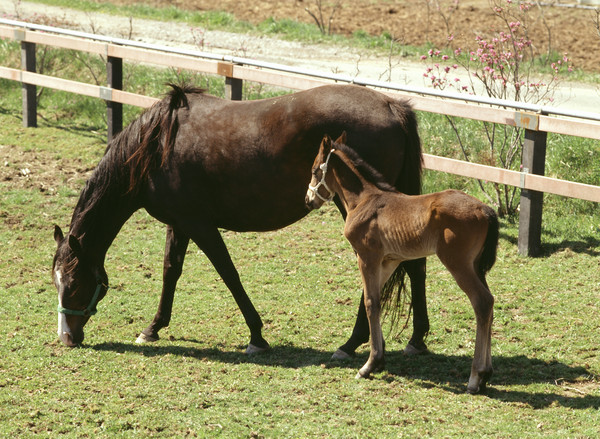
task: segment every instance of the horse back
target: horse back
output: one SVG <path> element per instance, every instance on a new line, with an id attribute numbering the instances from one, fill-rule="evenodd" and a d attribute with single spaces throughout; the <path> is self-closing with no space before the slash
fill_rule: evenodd
<path id="1" fill-rule="evenodd" d="M 409 105 L 364 87 L 343 85 L 330 85 L 283 96 L 254 101 L 229 101 L 193 92 L 176 111 L 177 133 L 166 163 L 153 172 L 147 198 L 152 211 L 185 209 L 188 215 L 201 206 L 205 216 L 220 227 L 236 230 L 271 230 L 285 226 L 303 217 L 308 211 L 303 203 L 312 163 L 324 134 L 337 136 L 346 130 L 350 146 L 394 185 L 405 168 L 416 174 L 412 179 L 420 181 L 421 150 L 419 142 L 408 143 L 409 133 L 416 132 L 416 126 L 405 126 L 415 116 Z M 407 163 L 407 156 L 412 156 L 412 163 Z"/>

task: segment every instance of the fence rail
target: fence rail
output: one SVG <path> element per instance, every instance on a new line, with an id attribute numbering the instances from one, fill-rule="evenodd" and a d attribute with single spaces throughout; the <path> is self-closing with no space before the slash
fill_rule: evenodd
<path id="1" fill-rule="evenodd" d="M 240 100 L 243 81 L 257 82 L 297 90 L 301 90 L 335 82 L 353 83 L 376 88 L 393 97 L 410 99 L 413 108 L 417 110 L 524 128 L 525 137 L 521 172 L 514 171 L 425 154 L 424 159 L 425 168 L 517 187 L 521 188 L 521 202 L 518 252 L 525 255 L 536 255 L 541 244 L 541 223 L 543 192 L 592 201 L 600 203 L 600 186 L 596 186 L 544 177 L 544 170 L 547 132 L 600 140 L 600 114 L 565 110 L 559 108 L 538 106 L 516 102 L 450 93 L 383 82 L 312 71 L 248 59 L 166 47 L 90 34 L 47 26 L 0 19 L 0 37 L 20 41 L 22 48 L 22 70 L 0 66 L 0 77 L 22 83 L 24 125 L 36 126 L 35 86 L 41 86 L 102 99 L 107 102 L 108 136 L 110 140 L 122 127 L 122 104 L 144 107 L 150 107 L 158 99 L 122 91 L 122 60 L 187 69 L 225 77 L 226 97 Z M 107 58 L 108 86 L 99 86 L 35 73 L 35 48 L 37 44 L 47 45 L 101 55 Z"/>

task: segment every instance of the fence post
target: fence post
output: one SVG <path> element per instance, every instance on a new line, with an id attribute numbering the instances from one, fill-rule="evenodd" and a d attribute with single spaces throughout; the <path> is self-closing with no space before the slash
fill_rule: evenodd
<path id="1" fill-rule="evenodd" d="M 22 83 L 22 101 L 23 123 L 23 127 L 37 127 L 37 87 L 33 84 Z M 21 41 L 21 61 L 22 69 L 29 72 L 36 72 L 36 47 L 35 43 Z"/>
<path id="2" fill-rule="evenodd" d="M 521 190 L 519 224 L 518 249 L 519 253 L 524 256 L 535 256 L 539 254 L 541 247 L 541 234 L 543 203 L 543 193 L 522 188 Z M 544 175 L 545 167 L 547 133 L 537 130 L 537 115 L 531 115 L 534 123 L 528 123 L 525 129 L 522 156 L 522 183 L 528 173 L 540 175 Z"/>
<path id="3" fill-rule="evenodd" d="M 243 80 L 233 77 L 233 71 L 234 65 L 231 63 L 219 62 L 217 68 L 219 74 L 225 77 L 225 98 L 231 100 L 242 100 Z"/>
<path id="4" fill-rule="evenodd" d="M 107 100 L 107 118 L 108 130 L 107 137 L 109 142 L 123 129 L 123 104 L 116 102 L 112 102 L 112 98 Z M 122 90 L 123 86 L 123 62 L 122 58 L 107 56 L 107 84 L 109 88 L 114 89 Z"/>

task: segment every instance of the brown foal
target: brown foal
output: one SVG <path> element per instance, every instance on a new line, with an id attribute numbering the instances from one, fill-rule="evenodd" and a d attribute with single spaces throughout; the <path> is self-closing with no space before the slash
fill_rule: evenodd
<path id="1" fill-rule="evenodd" d="M 401 193 L 384 181 L 379 174 L 361 160 L 345 143 L 346 137 L 345 132 L 334 142 L 325 135 L 312 168 L 312 177 L 306 197 L 307 208 L 317 209 L 336 195 L 340 198 L 347 212 L 344 233 L 356 253 L 363 283 L 365 305 L 369 322 L 371 350 L 368 360 L 358 373 L 357 377 L 365 377 L 384 368 L 384 345 L 380 321 L 380 307 L 381 289 L 401 262 L 436 254 L 468 297 L 474 310 L 477 324 L 475 351 L 467 391 L 473 394 L 483 390 L 492 373 L 491 346 L 491 330 L 494 300 L 484 277 L 495 262 L 498 237 L 498 223 L 496 211 L 475 198 L 457 190 L 451 190 L 425 195 L 412 196 Z"/>

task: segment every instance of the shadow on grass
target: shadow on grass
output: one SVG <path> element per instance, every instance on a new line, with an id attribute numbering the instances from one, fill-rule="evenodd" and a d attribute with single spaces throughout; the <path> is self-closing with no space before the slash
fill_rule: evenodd
<path id="1" fill-rule="evenodd" d="M 594 379 L 592 373 L 583 367 L 571 366 L 555 361 L 544 361 L 520 355 L 518 356 L 493 356 L 494 374 L 485 393 L 486 397 L 504 402 L 525 404 L 536 409 L 548 407 L 555 404 L 575 409 L 600 408 L 600 396 L 588 394 L 575 388 L 577 380 L 583 380 L 587 383 Z M 351 369 L 348 379 L 354 379 L 355 372 L 366 362 L 368 353 L 364 352 L 348 360 L 330 360 L 332 352 L 298 347 L 292 345 L 274 346 L 269 350 L 259 354 L 248 356 L 243 353 L 244 347 L 239 346 L 239 350 L 230 351 L 224 346 L 205 348 L 171 345 L 167 346 L 118 343 L 102 343 L 90 347 L 99 351 L 112 351 L 120 353 L 137 353 L 149 357 L 171 355 L 195 358 L 234 364 L 247 363 L 276 367 L 299 368 L 314 366 Z M 398 351 L 386 353 L 386 371 L 374 375 L 374 379 L 391 382 L 400 377 L 412 380 L 424 388 L 438 387 L 455 394 L 465 393 L 473 357 L 446 355 L 432 353 L 418 356 L 407 356 Z M 498 389 L 493 386 L 526 386 L 536 384 L 550 384 L 556 386 L 556 392 L 540 392 L 511 389 Z M 199 341 L 186 339 L 186 342 L 200 343 Z M 596 385 L 588 385 L 596 389 Z"/>
<path id="2" fill-rule="evenodd" d="M 560 242 L 549 243 L 544 241 L 544 236 L 542 236 L 542 242 L 540 254 L 535 257 L 547 257 L 564 250 L 567 249 L 579 254 L 586 254 L 590 256 L 600 256 L 600 240 L 597 239 L 591 236 L 583 237 L 579 240 L 565 239 Z M 508 234 L 500 232 L 500 238 L 509 242 L 516 247 L 518 244 L 518 238 L 511 236 Z M 557 235 L 550 232 L 544 231 L 544 234 L 554 237 Z"/>

